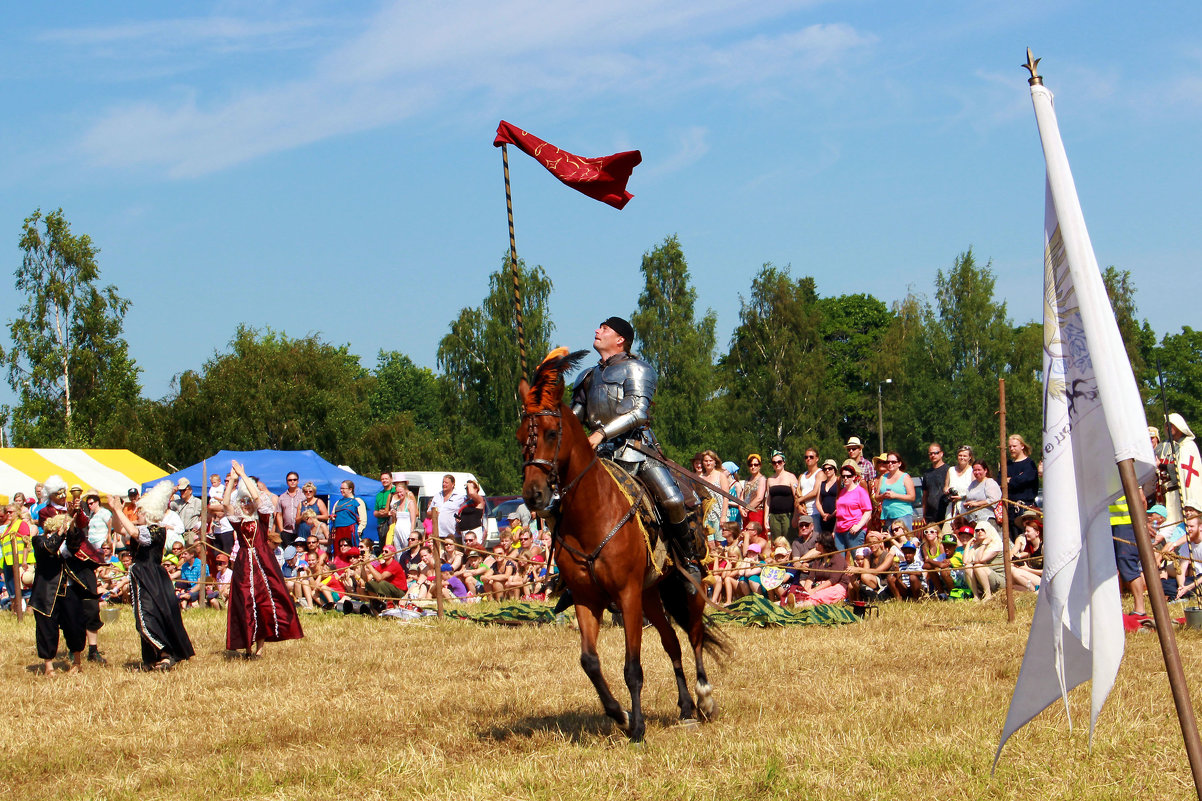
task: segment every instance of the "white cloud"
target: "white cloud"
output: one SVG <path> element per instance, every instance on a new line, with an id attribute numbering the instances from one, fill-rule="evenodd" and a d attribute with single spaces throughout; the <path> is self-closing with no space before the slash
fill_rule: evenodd
<path id="1" fill-rule="evenodd" d="M 398 2 L 382 10 L 363 31 L 312 61 L 295 80 L 232 90 L 223 98 L 193 87 L 165 99 L 144 100 L 110 108 L 81 136 L 80 147 L 94 163 L 114 167 L 140 166 L 164 170 L 172 177 L 191 177 L 222 169 L 262 155 L 392 123 L 435 110 L 452 111 L 483 93 L 489 103 L 537 95 L 540 103 L 588 103 L 609 93 L 642 91 L 657 101 L 708 86 L 739 86 L 794 73 L 801 82 L 836 63 L 841 55 L 875 41 L 847 25 L 814 25 L 773 35 L 739 36 L 745 26 L 810 2 L 765 2 L 752 9 L 734 0 L 650 4 L 636 0 L 616 0 L 608 4 L 562 3 L 552 6 L 527 0 L 483 4 L 461 1 L 432 5 Z M 61 41 L 128 42 L 166 35 L 178 42 L 242 41 L 250 48 L 255 40 L 289 32 L 302 23 L 245 23 L 223 18 L 53 32 Z M 699 158 L 705 143 L 703 130 L 680 150 L 680 158 Z"/>
<path id="2" fill-rule="evenodd" d="M 664 157 L 656 159 L 654 166 L 645 170 L 643 177 L 648 179 L 681 170 L 694 164 L 706 155 L 710 149 L 708 141 L 708 129 L 703 126 L 692 126 L 679 134 L 676 139 L 674 151 Z"/>

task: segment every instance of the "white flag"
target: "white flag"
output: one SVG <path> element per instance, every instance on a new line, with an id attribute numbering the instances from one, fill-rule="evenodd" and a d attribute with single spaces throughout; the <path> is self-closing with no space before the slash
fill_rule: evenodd
<path id="1" fill-rule="evenodd" d="M 1058 699 L 1067 700 L 1067 691 L 1091 680 L 1090 734 L 1116 677 L 1125 647 L 1120 594 L 1107 505 L 1122 494 L 1116 461 L 1132 458 L 1141 484 L 1155 472 L 1155 463 L 1139 393 L 1092 248 L 1059 132 L 1050 90 L 1035 84 L 1031 92 L 1046 162 L 1047 184 L 1045 207 L 1043 486 L 1044 490 L 1044 565 L 1040 591 L 1024 657 L 995 760 L 1009 736 Z"/>

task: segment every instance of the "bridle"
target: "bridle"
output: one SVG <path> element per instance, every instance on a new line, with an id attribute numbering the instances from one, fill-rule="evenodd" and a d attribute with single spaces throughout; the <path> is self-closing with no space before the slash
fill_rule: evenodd
<path id="1" fill-rule="evenodd" d="M 523 450 L 523 460 L 522 467 L 523 473 L 527 467 L 534 466 L 547 472 L 549 488 L 553 496 L 558 496 L 562 501 L 577 483 L 598 461 L 595 451 L 591 461 L 581 472 L 566 485 L 561 487 L 558 464 L 563 437 L 563 421 L 560 407 L 552 410 L 542 410 L 524 413 L 522 417 L 522 424 L 526 424 L 533 417 L 553 417 L 557 423 L 555 446 L 551 459 L 541 459 L 533 458 L 538 444 L 538 426 L 531 424 L 527 426 L 527 435 Z"/>

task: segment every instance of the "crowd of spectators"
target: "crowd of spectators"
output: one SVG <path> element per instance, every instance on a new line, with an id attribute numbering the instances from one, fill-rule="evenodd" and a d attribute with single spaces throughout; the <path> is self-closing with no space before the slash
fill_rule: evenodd
<path id="1" fill-rule="evenodd" d="M 284 494 L 274 495 L 258 477 L 250 476 L 273 509 L 268 537 L 289 589 L 300 608 L 378 612 L 439 598 L 468 602 L 483 599 L 543 599 L 547 590 L 549 535 L 533 523 L 523 507 L 500 522 L 498 540 L 487 548 L 483 498 L 477 483 L 469 479 L 458 493 L 453 476 L 444 476 L 443 490 L 422 516 L 402 474 L 383 473 L 373 509 L 355 495 L 352 481 L 343 481 L 338 499 L 318 497 L 314 484 L 289 471 Z M 232 562 L 240 545 L 229 521 L 222 477 L 214 475 L 203 502 L 186 478 L 180 479 L 162 523 L 167 533 L 163 562 L 182 608 L 227 605 Z M 97 568 L 98 591 L 104 604 L 129 604 L 131 556 L 101 493 L 72 486 L 67 505 L 87 511 L 90 537 L 103 563 Z M 46 499 L 40 483 L 27 499 L 20 491 L 0 509 L 5 576 L 0 606 L 9 607 L 19 584 L 32 585 L 32 548 L 27 544 Z M 125 511 L 132 515 L 141 490 L 135 486 L 126 492 Z"/>
<path id="2" fill-rule="evenodd" d="M 1008 438 L 1007 487 L 1011 508 L 1005 516 L 1001 489 L 992 467 L 966 446 L 956 448 L 952 462 L 939 442 L 927 446 L 928 468 L 911 474 L 897 451 L 868 458 L 858 437 L 848 439 L 842 459 L 821 458 L 816 448 L 804 449 L 804 469 L 790 472 L 783 452 L 771 452 L 768 473 L 759 453 L 748 454 L 743 467 L 706 450 L 692 459 L 696 475 L 742 500 L 737 504 L 715 491 L 704 522 L 708 545 L 706 585 L 711 602 L 724 606 L 745 595 L 759 595 L 788 606 L 895 599 L 989 599 L 1003 587 L 1003 536 L 1011 541 L 1013 587 L 1037 593 L 1042 579 L 1043 524 L 1037 501 L 1042 472 L 1021 435 Z M 442 598 L 450 601 L 543 599 L 553 578 L 549 533 L 522 507 L 500 523 L 498 540 L 489 541 L 480 486 L 469 480 L 460 488 L 449 474 L 423 514 L 403 475 L 385 472 L 372 508 L 354 496 L 353 482 L 343 481 L 338 499 L 318 497 L 315 485 L 290 471 L 285 492 L 274 496 L 259 478 L 250 477 L 273 506 L 270 539 L 287 584 L 299 607 L 381 612 Z M 225 605 L 232 557 L 238 546 L 223 502 L 221 477 L 214 475 L 203 501 L 183 478 L 162 523 L 167 531 L 164 562 L 183 608 Z M 1184 520 L 1170 520 L 1163 504 L 1148 508 L 1153 540 L 1161 555 L 1161 579 L 1169 598 L 1192 596 L 1202 589 L 1202 501 L 1184 498 Z M 90 518 L 89 538 L 104 557 L 97 573 L 101 595 L 109 603 L 128 603 L 130 557 L 98 492 L 70 487 L 70 503 L 83 506 Z M 46 499 L 40 484 L 28 497 L 19 491 L 0 508 L 5 585 L 0 605 L 9 606 L 31 558 L 27 542 Z M 1142 581 L 1119 558 L 1120 576 L 1142 609 Z M 131 513 L 140 489 L 128 490 L 125 509 Z"/>

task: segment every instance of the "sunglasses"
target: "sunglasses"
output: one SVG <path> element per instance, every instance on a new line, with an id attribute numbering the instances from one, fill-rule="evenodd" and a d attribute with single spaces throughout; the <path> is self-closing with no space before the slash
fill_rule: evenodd
<path id="1" fill-rule="evenodd" d="M 758 461 L 754 461 L 756 462 L 748 462 L 749 466 L 759 466 L 762 464 Z"/>
<path id="2" fill-rule="evenodd" d="M 772 461 L 771 459 L 771 464 L 776 465 L 785 463 L 783 459 L 773 459 Z"/>
<path id="3" fill-rule="evenodd" d="M 886 465 L 887 464 L 896 464 L 900 463 L 899 460 L 893 459 L 889 459 L 885 460 Z"/>
<path id="4" fill-rule="evenodd" d="M 834 467 L 828 466 L 823 466 L 821 469 L 824 471 L 834 471 L 835 469 Z"/>
<path id="5" fill-rule="evenodd" d="M 841 473 L 842 478 L 854 478 L 855 474 L 851 473 Z"/>

